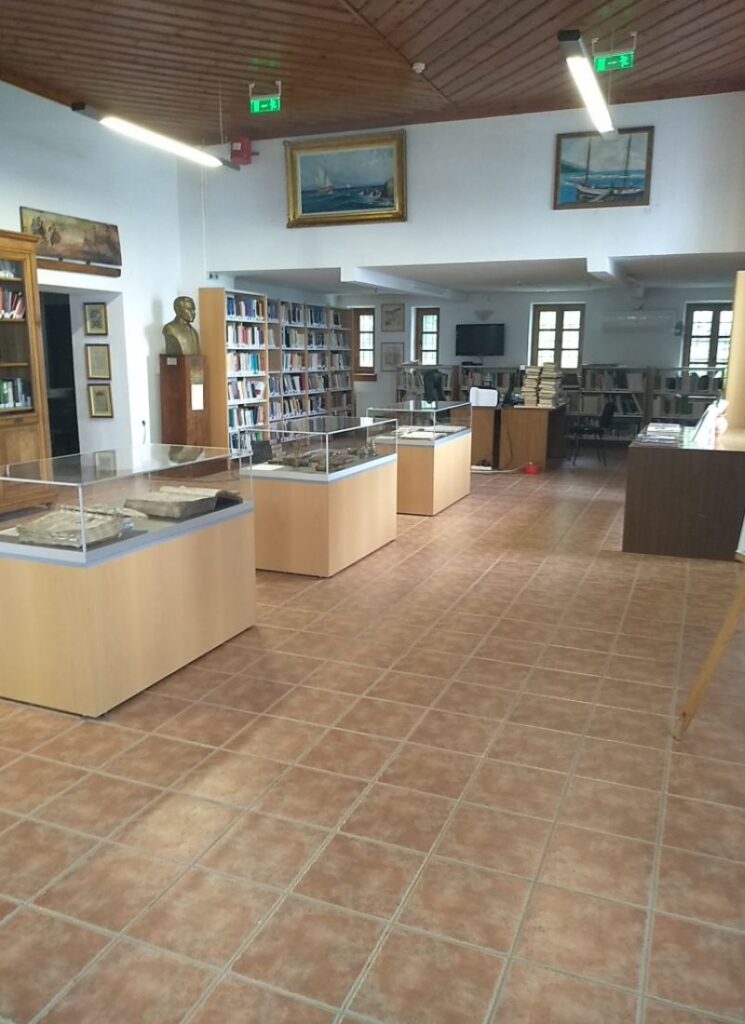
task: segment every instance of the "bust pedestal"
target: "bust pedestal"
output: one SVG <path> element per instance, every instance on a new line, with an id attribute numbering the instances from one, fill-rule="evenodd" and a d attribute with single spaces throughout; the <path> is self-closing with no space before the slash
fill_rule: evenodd
<path id="1" fill-rule="evenodd" d="M 209 433 L 206 405 L 206 373 L 205 358 L 200 355 L 174 355 L 160 354 L 161 436 L 163 444 L 191 445 L 203 447 L 207 445 Z"/>

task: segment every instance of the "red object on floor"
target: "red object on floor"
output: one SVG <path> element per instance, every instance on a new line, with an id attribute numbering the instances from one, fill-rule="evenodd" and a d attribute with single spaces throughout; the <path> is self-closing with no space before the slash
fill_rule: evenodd
<path id="1" fill-rule="evenodd" d="M 530 475 L 538 475 L 541 470 L 539 465 L 529 462 L 523 468 L 523 473 Z"/>

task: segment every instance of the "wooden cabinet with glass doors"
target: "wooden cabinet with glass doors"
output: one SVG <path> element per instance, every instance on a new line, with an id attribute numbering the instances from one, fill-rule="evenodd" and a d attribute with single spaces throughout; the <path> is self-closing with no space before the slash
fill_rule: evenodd
<path id="1" fill-rule="evenodd" d="M 35 252 L 38 239 L 31 235 L 0 231 L 0 466 L 48 458 L 50 454 L 48 417 L 40 324 L 40 313 Z M 5 492 L 0 478 L 0 514 L 16 509 L 23 498 L 13 491 L 12 498 Z"/>

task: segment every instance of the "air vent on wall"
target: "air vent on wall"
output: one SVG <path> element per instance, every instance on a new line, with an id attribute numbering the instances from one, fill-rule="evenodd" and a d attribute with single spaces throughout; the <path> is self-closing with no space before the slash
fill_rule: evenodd
<path id="1" fill-rule="evenodd" d="M 632 331 L 651 332 L 673 332 L 675 327 L 678 314 L 673 310 L 623 310 L 619 311 L 608 311 L 602 315 L 602 325 L 604 330 L 609 332 L 618 331 L 628 332 Z"/>

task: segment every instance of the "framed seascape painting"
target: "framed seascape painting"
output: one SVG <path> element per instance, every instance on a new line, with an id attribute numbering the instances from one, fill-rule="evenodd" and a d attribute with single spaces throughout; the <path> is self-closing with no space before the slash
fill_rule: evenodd
<path id="1" fill-rule="evenodd" d="M 39 257 L 121 268 L 122 260 L 118 226 L 32 208 L 20 207 L 22 231 L 35 235 L 39 238 L 37 253 Z"/>
<path id="2" fill-rule="evenodd" d="M 605 139 L 593 132 L 564 134 L 556 136 L 556 144 L 553 209 L 569 209 L 649 205 L 654 131 L 653 127 L 619 129 L 617 137 Z"/>
<path id="3" fill-rule="evenodd" d="M 383 303 L 381 306 L 381 330 L 384 332 L 403 332 L 405 329 L 405 303 Z"/>
<path id="4" fill-rule="evenodd" d="M 401 131 L 382 134 L 285 143 L 288 208 L 287 227 L 294 227 L 406 220 L 406 204 L 405 134 Z"/>

